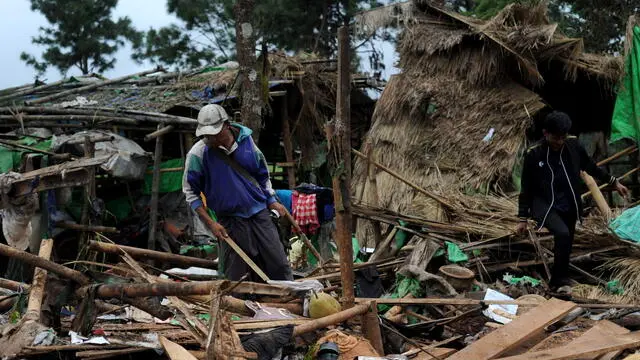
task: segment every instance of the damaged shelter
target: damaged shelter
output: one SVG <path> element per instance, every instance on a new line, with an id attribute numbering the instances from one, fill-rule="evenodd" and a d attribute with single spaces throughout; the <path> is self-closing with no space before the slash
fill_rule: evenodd
<path id="1" fill-rule="evenodd" d="M 585 54 L 582 49 L 582 40 L 564 37 L 558 30 L 558 26 L 549 22 L 544 4 L 532 6 L 513 4 L 486 22 L 443 9 L 426 1 L 416 1 L 392 14 L 392 21 L 402 20 L 404 26 L 398 45 L 400 73 L 390 79 L 376 106 L 372 125 L 354 167 L 353 188 L 365 219 L 376 209 L 382 209 L 453 228 L 459 244 L 510 238 L 516 223 L 516 205 L 522 155 L 525 149 L 541 137 L 541 120 L 552 110 L 563 110 L 574 119 L 572 133 L 578 136 L 590 153 L 616 176 L 621 177 L 633 188 L 637 188 L 637 147 L 624 143 L 608 147 L 605 140 L 610 132 L 617 84 L 623 73 L 623 63 L 620 58 Z M 380 227 L 378 221 L 360 221 L 355 234 L 364 246 L 377 247 L 394 226 Z M 622 246 L 601 222 L 591 228 L 587 222 L 579 231 L 578 237 L 595 244 L 613 243 Z M 360 27 L 377 27 L 389 20 L 379 16 L 360 19 Z M 518 260 L 541 266 L 540 256 L 525 257 Z M 484 260 L 484 267 L 510 268 L 494 262 L 498 259 Z M 396 172 L 396 176 L 372 164 L 377 163 Z M 589 202 L 591 195 L 585 185 L 583 199 Z M 440 244 L 450 241 L 437 234 Z M 592 215 L 606 215 L 596 209 Z M 395 220 L 391 224 L 403 227 Z"/>
<path id="2" fill-rule="evenodd" d="M 190 245 L 209 242 L 211 235 L 188 207 L 181 189 L 185 155 L 195 142 L 195 118 L 202 104 L 215 103 L 225 106 L 237 121 L 240 106 L 237 62 L 185 72 L 167 72 L 154 70 L 110 80 L 93 75 L 73 78 L 49 84 L 38 83 L 0 92 L 0 125 L 5 131 L 0 144 L 0 171 L 17 173 L 4 186 L 18 180 L 38 182 L 36 189 L 42 195 L 16 223 L 17 228 L 29 222 L 31 233 L 16 232 L 6 241 L 24 251 L 29 241 L 32 249 L 37 249 L 41 233 L 57 238 L 63 259 L 74 260 L 79 249 L 77 231 L 102 231 L 118 244 L 146 248 L 156 248 L 177 253 L 190 250 L 205 256 L 211 249 L 194 249 Z M 335 114 L 335 62 L 316 58 L 311 54 L 294 57 L 274 53 L 269 55 L 265 87 L 267 100 L 258 142 L 269 162 L 274 188 L 287 190 L 306 182 L 329 184 L 323 175 L 326 159 L 323 124 Z M 354 134 L 361 137 L 368 128 L 374 102 L 364 93 L 363 88 L 384 85 L 375 79 L 353 75 Z M 153 163 L 159 164 L 158 184 L 154 185 Z M 3 261 L 0 271 L 12 270 L 12 261 Z M 29 281 L 30 275 L 13 273 L 16 280 Z M 157 234 L 149 235 L 149 227 L 159 229 Z M 9 231 L 9 221 L 4 221 L 6 237 Z M 77 187 L 81 183 L 89 183 L 84 187 Z M 41 214 L 48 218 L 41 222 Z M 89 136 L 89 147 L 84 141 Z"/>

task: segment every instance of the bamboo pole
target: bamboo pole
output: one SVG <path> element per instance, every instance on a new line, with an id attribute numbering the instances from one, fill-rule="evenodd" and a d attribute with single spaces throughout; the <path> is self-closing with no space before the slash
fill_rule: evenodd
<path id="1" fill-rule="evenodd" d="M 225 310 L 242 315 L 251 316 L 255 315 L 254 312 L 247 307 L 245 301 L 231 296 L 223 296 L 223 306 Z M 261 303 L 259 304 L 266 307 L 279 308 L 285 309 L 293 314 L 298 315 L 303 315 L 303 305 L 300 303 Z"/>
<path id="2" fill-rule="evenodd" d="M 32 121 L 83 121 L 93 123 L 100 122 L 107 123 L 115 123 L 131 125 L 135 125 L 139 124 L 139 121 L 133 118 L 103 115 L 26 115 L 22 114 L 18 118 L 25 122 L 26 127 L 30 125 Z M 10 115 L 0 115 L 0 121 L 15 120 L 17 121 L 18 117 Z"/>
<path id="3" fill-rule="evenodd" d="M 30 287 L 30 285 L 3 278 L 0 278 L 0 288 L 11 290 L 15 292 L 24 291 L 29 291 Z"/>
<path id="4" fill-rule="evenodd" d="M 58 228 L 88 232 L 92 232 L 115 233 L 119 232 L 117 228 L 113 227 L 85 225 L 62 221 L 59 221 L 61 222 L 56 222 L 55 226 Z"/>
<path id="5" fill-rule="evenodd" d="M 309 249 L 319 262 L 321 265 L 325 263 L 325 260 L 304 233 L 299 225 L 285 207 L 285 215 L 287 219 L 291 224 L 300 236 L 304 243 Z"/>
<path id="6" fill-rule="evenodd" d="M 368 302 L 354 306 L 350 308 L 334 314 L 299 325 L 294 327 L 293 336 L 298 336 L 333 325 L 341 323 L 350 319 L 356 316 L 365 314 L 370 308 L 375 301 L 368 301 Z"/>
<path id="7" fill-rule="evenodd" d="M 406 179 L 396 172 L 385 166 L 373 160 L 369 160 L 366 155 L 352 148 L 352 152 L 366 161 L 369 161 L 377 167 L 384 171 L 393 177 L 397 179 L 406 184 L 415 190 L 431 198 L 447 208 L 452 208 L 454 207 L 441 197 L 431 192 L 426 190 L 414 183 Z"/>
<path id="8" fill-rule="evenodd" d="M 144 140 L 146 142 L 148 142 L 152 140 L 167 134 L 173 131 L 174 130 L 174 126 L 173 125 L 169 125 L 164 127 L 163 127 L 149 134 L 145 135 Z"/>
<path id="9" fill-rule="evenodd" d="M 14 119 L 13 113 L 17 112 L 26 113 L 28 118 L 34 114 L 45 115 L 63 115 L 57 118 L 64 118 L 72 115 L 72 120 L 76 120 L 80 117 L 94 118 L 99 117 L 134 119 L 140 121 L 155 123 L 163 123 L 177 125 L 190 126 L 197 125 L 197 120 L 191 118 L 161 113 L 150 112 L 104 107 L 87 107 L 71 108 L 35 107 L 22 106 L 20 107 L 0 107 L 0 113 L 5 114 L 11 114 Z"/>
<path id="10" fill-rule="evenodd" d="M 374 207 L 379 207 L 379 199 L 377 185 L 376 168 L 373 162 L 375 159 L 375 155 L 372 147 L 369 147 L 367 168 L 368 170 L 368 183 L 370 187 L 371 198 L 369 199 Z M 379 221 L 372 221 L 372 225 L 375 245 L 376 247 L 382 244 L 382 229 Z"/>
<path id="11" fill-rule="evenodd" d="M 20 144 L 10 141 L 0 140 L 0 144 L 13 147 L 22 149 L 27 150 L 31 152 L 44 154 L 52 156 L 60 155 L 60 154 L 38 149 L 33 147 Z"/>
<path id="12" fill-rule="evenodd" d="M 638 147 L 635 145 L 633 145 L 603 160 L 597 163 L 597 166 L 602 166 L 623 156 L 632 154 L 638 150 Z"/>
<path id="13" fill-rule="evenodd" d="M 101 136 L 103 135 L 98 135 L 100 136 L 89 137 L 89 141 L 92 143 L 105 142 L 113 141 L 116 137 L 108 135 Z M 82 139 L 76 139 L 65 142 L 65 145 L 75 145 L 84 144 L 86 140 Z"/>
<path id="14" fill-rule="evenodd" d="M 29 101 L 25 101 L 25 105 L 30 106 L 32 105 L 45 103 L 60 99 L 66 97 L 70 95 L 82 93 L 102 87 L 108 85 L 119 83 L 134 77 L 143 76 L 153 73 L 158 72 L 165 71 L 160 67 L 152 70 L 144 71 L 136 74 L 128 75 L 121 77 L 109 80 L 98 82 L 85 86 L 78 88 L 60 92 L 47 96 Z"/>
<path id="15" fill-rule="evenodd" d="M 161 113 L 148 112 L 136 110 L 120 109 L 116 109 L 105 107 L 82 107 L 79 109 L 92 110 L 99 110 L 109 112 L 115 112 L 119 114 L 125 114 L 130 117 L 145 121 L 177 125 L 197 125 L 197 120 L 191 118 Z"/>
<path id="16" fill-rule="evenodd" d="M 354 280 L 352 234 L 352 210 L 350 194 L 351 190 L 351 153 L 350 98 L 351 88 L 349 26 L 341 26 L 338 31 L 338 81 L 336 115 L 336 119 L 341 125 L 335 128 L 334 138 L 328 141 L 334 144 L 330 150 L 331 167 L 334 174 L 332 179 L 336 217 L 336 240 L 340 256 L 340 267 L 342 290 L 342 307 L 348 309 L 354 306 Z"/>
<path id="17" fill-rule="evenodd" d="M 24 251 L 19 250 L 4 244 L 0 244 L 0 254 L 8 257 L 12 257 L 18 260 L 33 266 L 42 268 L 53 273 L 72 280 L 81 285 L 87 285 L 90 281 L 88 277 L 77 271 L 39 257 Z"/>
<path id="18" fill-rule="evenodd" d="M 89 249 L 100 252 L 105 253 L 120 255 L 126 252 L 134 258 L 139 259 L 152 259 L 165 264 L 172 264 L 184 266 L 194 266 L 208 268 L 217 268 L 217 262 L 213 260 L 204 259 L 181 255 L 173 254 L 145 249 L 112 244 L 95 241 L 89 241 Z"/>
<path id="19" fill-rule="evenodd" d="M 160 176 L 160 169 L 162 157 L 163 145 L 163 136 L 158 136 L 156 140 L 154 156 L 154 163 L 152 183 L 150 206 L 150 215 L 148 235 L 148 250 L 155 250 L 157 225 L 158 205 L 159 198 Z M 161 125 L 158 125 L 158 131 L 161 129 Z"/>
<path id="20" fill-rule="evenodd" d="M 603 216 L 607 219 L 610 219 L 612 215 L 611 210 L 600 190 L 595 180 L 590 175 L 583 171 L 581 171 L 580 175 L 587 186 Z"/>
<path id="21" fill-rule="evenodd" d="M 616 179 L 620 181 L 639 171 L 640 167 L 639 167 L 629 171 Z M 591 195 L 591 191 L 589 191 L 582 194 L 581 197 L 584 201 L 587 197 Z M 599 190 L 601 190 L 608 186 L 610 184 L 603 184 L 598 187 Z"/>
<path id="22" fill-rule="evenodd" d="M 47 270 L 37 267 L 36 266 L 34 273 L 33 280 L 29 296 L 26 314 L 25 313 L 26 318 L 30 320 L 39 321 L 41 313 L 42 302 L 44 297 L 44 290 L 47 278 Z M 51 256 L 53 248 L 53 239 L 43 239 L 40 246 L 39 253 L 39 257 L 45 260 L 49 260 Z"/>
<path id="23" fill-rule="evenodd" d="M 291 132 L 289 120 L 288 106 L 287 97 L 282 97 L 282 109 L 281 120 L 282 126 L 283 140 L 286 162 L 294 162 L 293 151 L 293 147 L 291 137 Z M 288 183 L 290 189 L 294 189 L 296 182 L 295 167 L 288 167 L 286 171 L 287 171 Z"/>
<path id="24" fill-rule="evenodd" d="M 47 90 L 65 83 L 69 79 L 64 79 L 48 84 L 31 87 L 27 89 L 20 90 L 10 94 L 0 97 L 0 102 L 31 94 L 35 93 L 35 92 Z"/>
<path id="25" fill-rule="evenodd" d="M 177 296 L 208 295 L 214 287 L 222 285 L 225 281 L 220 280 L 218 281 L 169 282 L 147 283 L 105 284 L 100 285 L 96 291 L 96 296 L 100 298 L 111 298 L 125 296 L 132 298 L 155 296 Z M 230 282 L 231 286 L 235 286 L 234 293 L 265 294 L 275 296 L 286 296 L 291 293 L 288 289 L 276 286 L 254 283 L 242 283 Z"/>

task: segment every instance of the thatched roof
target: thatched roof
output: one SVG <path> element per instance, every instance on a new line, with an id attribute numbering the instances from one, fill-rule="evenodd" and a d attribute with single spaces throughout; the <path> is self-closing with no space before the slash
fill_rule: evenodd
<path id="1" fill-rule="evenodd" d="M 543 99 L 545 81 L 573 82 L 579 77 L 593 79 L 609 89 L 619 78 L 622 67 L 619 59 L 582 54 L 582 40 L 568 38 L 559 33 L 556 25 L 549 23 L 544 5 L 529 7 L 513 3 L 490 21 L 480 21 L 432 5 L 426 1 L 415 0 L 413 16 L 405 15 L 405 26 L 398 45 L 401 73 L 391 79 L 378 102 L 364 151 L 371 149 L 380 162 L 396 170 L 409 180 L 423 187 L 440 193 L 512 190 L 512 173 L 526 142 L 526 130 L 532 125 L 535 115 L 547 106 L 548 99 Z M 415 191 L 386 175 L 379 172 L 376 177 L 379 206 L 406 213 L 425 216 L 434 220 L 440 220 L 447 215 L 438 206 L 427 201 L 413 202 Z M 365 161 L 357 160 L 354 169 L 355 194 L 364 194 L 363 202 L 373 202 L 367 181 Z M 547 70 L 551 63 L 564 70 L 560 79 Z M 365 227 L 360 227 L 357 234 L 360 239 L 368 238 Z M 490 140 L 483 140 L 492 128 L 494 132 Z"/>

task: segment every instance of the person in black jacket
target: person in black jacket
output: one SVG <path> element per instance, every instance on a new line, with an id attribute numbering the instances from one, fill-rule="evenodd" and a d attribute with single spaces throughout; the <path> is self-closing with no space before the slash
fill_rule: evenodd
<path id="1" fill-rule="evenodd" d="M 521 180 L 521 192 L 519 198 L 519 216 L 521 220 L 516 230 L 520 234 L 528 232 L 528 222 L 531 218 L 541 227 L 547 228 L 554 235 L 554 265 L 550 283 L 551 289 L 571 285 L 568 276 L 569 262 L 576 223 L 580 218 L 582 206 L 579 190 L 580 172 L 584 171 L 601 182 L 610 184 L 623 196 L 628 196 L 628 189 L 596 165 L 576 138 L 568 135 L 571 125 L 571 118 L 563 112 L 554 111 L 546 116 L 543 131 L 544 139 L 533 145 L 526 151 Z"/>

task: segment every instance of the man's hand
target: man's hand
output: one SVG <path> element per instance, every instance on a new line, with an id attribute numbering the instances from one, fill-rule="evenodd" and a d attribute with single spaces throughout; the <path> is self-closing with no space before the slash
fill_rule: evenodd
<path id="1" fill-rule="evenodd" d="M 618 181 L 616 181 L 615 186 L 615 190 L 622 196 L 626 198 L 629 194 L 629 191 L 627 187 L 622 184 Z"/>
<path id="2" fill-rule="evenodd" d="M 225 228 L 218 222 L 212 221 L 209 223 L 209 227 L 215 237 L 220 240 L 229 236 Z"/>
<path id="3" fill-rule="evenodd" d="M 522 221 L 520 222 L 519 222 L 516 228 L 516 233 L 520 235 L 526 234 L 528 229 L 528 222 L 526 221 Z"/>
<path id="4" fill-rule="evenodd" d="M 285 216 L 287 211 L 285 207 L 281 204 L 277 202 L 275 202 L 271 204 L 267 207 L 271 210 L 274 210 L 278 212 L 278 213 L 281 217 Z"/>

